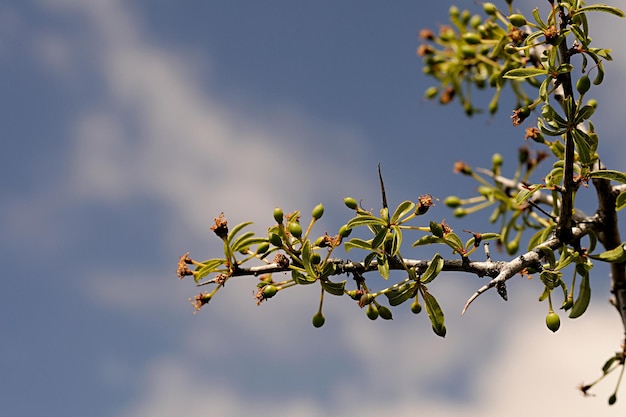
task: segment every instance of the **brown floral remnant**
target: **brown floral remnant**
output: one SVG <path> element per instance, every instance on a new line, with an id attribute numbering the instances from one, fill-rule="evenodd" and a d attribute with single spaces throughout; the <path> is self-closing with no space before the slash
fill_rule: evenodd
<path id="1" fill-rule="evenodd" d="M 430 207 L 434 205 L 433 199 L 431 195 L 429 194 L 426 194 L 419 196 L 418 199 L 416 211 L 417 214 L 421 215 L 426 213 Z"/>
<path id="2" fill-rule="evenodd" d="M 196 311 L 196 312 L 200 310 L 201 307 L 209 302 L 212 296 L 208 293 L 199 293 L 199 294 L 194 297 L 195 298 L 190 298 L 189 300 Z"/>
<path id="3" fill-rule="evenodd" d="M 193 262 L 189 256 L 189 253 L 187 253 L 180 257 L 177 268 L 177 275 L 179 279 L 183 279 L 186 276 L 193 275 L 193 273 L 187 266 L 188 264 L 192 264 Z"/>
<path id="4" fill-rule="evenodd" d="M 224 216 L 224 213 L 220 213 L 219 217 L 215 218 L 214 219 L 215 224 L 214 225 L 210 227 L 210 230 L 214 232 L 216 235 L 222 239 L 226 238 L 228 234 L 228 225 L 227 221 Z"/>
<path id="5" fill-rule="evenodd" d="M 453 231 L 453 230 L 450 226 L 446 224 L 445 220 L 442 220 L 442 221 L 440 224 L 443 230 L 444 237 L 446 235 L 447 235 Z"/>
<path id="6" fill-rule="evenodd" d="M 274 258 L 273 261 L 275 263 L 281 268 L 286 268 L 289 266 L 290 262 L 288 258 L 283 254 L 281 253 L 277 253 Z"/>
<path id="7" fill-rule="evenodd" d="M 435 34 L 429 29 L 423 29 L 419 31 L 419 38 L 425 40 L 431 41 L 435 39 Z"/>
<path id="8" fill-rule="evenodd" d="M 461 173 L 465 175 L 471 175 L 472 171 L 471 167 L 464 162 L 462 161 L 456 161 L 453 168 L 453 172 L 456 174 Z"/>

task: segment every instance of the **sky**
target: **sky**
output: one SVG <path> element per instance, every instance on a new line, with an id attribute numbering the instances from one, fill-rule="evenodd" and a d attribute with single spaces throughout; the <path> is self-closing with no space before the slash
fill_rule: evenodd
<path id="1" fill-rule="evenodd" d="M 428 193 L 442 200 L 449 194 L 471 195 L 474 184 L 451 173 L 454 160 L 487 167 L 494 151 L 513 162 L 524 133 L 511 127 L 507 109 L 494 118 L 482 114 L 468 120 L 456 103 L 444 108 L 421 98 L 432 81 L 424 76 L 416 53 L 418 29 L 446 23 L 449 2 L 273 1 L 59 0 L 0 1 L 0 106 L 4 149 L 0 156 L 0 249 L 5 296 L 0 319 L 0 413 L 9 416 L 229 416 L 426 415 L 430 416 L 557 415 L 624 414 L 624 401 L 609 409 L 605 404 L 614 382 L 599 385 L 596 397 L 583 398 L 575 387 L 598 376 L 603 362 L 621 345 L 621 323 L 608 302 L 607 268 L 594 270 L 594 297 L 588 313 L 577 320 L 562 319 L 561 329 L 554 335 L 543 325 L 548 306 L 536 300 L 543 289 L 538 279 L 516 278 L 510 281 L 508 303 L 492 292 L 484 295 L 461 317 L 464 301 L 485 282 L 471 275 L 444 274 L 430 285 L 446 313 L 447 338 L 435 337 L 425 315 L 413 316 L 405 305 L 395 310 L 393 321 L 371 321 L 350 301 L 329 297 L 325 303 L 326 325 L 318 330 L 309 324 L 318 302 L 317 288 L 294 288 L 257 307 L 253 297 L 255 278 L 231 280 L 212 302 L 195 315 L 188 299 L 199 292 L 191 280 L 178 281 L 175 271 L 178 257 L 188 251 L 195 260 L 220 256 L 221 242 L 207 229 L 222 211 L 232 225 L 251 219 L 258 234 L 271 225 L 273 207 L 308 212 L 320 201 L 327 207 L 317 232 L 334 231 L 350 218 L 341 200 L 350 195 L 372 208 L 380 203 L 376 165 L 381 164 L 391 205 Z M 626 89 L 626 58 L 619 40 L 626 36 L 626 20 L 596 15 L 599 32 L 592 34 L 596 46 L 614 48 L 614 62 L 606 64 L 606 83 L 592 91 L 600 103 L 594 120 L 601 139 L 600 153 L 608 167 L 624 171 L 622 90 Z M 440 202 L 428 214 L 430 220 L 446 219 L 456 231 L 472 227 L 471 219 L 458 219 Z M 457 4 L 478 13 L 476 3 L 462 0 Z M 517 5 L 527 12 L 535 3 L 525 0 Z M 626 10 L 625 0 L 611 2 Z"/>

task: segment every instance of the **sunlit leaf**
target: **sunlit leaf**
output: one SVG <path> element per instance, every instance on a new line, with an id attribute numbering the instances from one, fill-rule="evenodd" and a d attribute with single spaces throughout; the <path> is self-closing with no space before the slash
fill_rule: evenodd
<path id="1" fill-rule="evenodd" d="M 203 262 L 196 267 L 194 277 L 195 282 L 197 282 L 211 273 L 216 271 L 221 266 L 226 262 L 226 259 L 220 258 L 210 259 Z"/>
<path id="2" fill-rule="evenodd" d="M 599 178 L 606 179 L 626 184 L 626 173 L 618 171 L 610 170 L 601 170 L 597 171 L 592 171 L 589 175 L 590 178 Z"/>
<path id="3" fill-rule="evenodd" d="M 443 257 L 438 253 L 436 253 L 431 260 L 426 270 L 422 275 L 421 279 L 420 279 L 422 283 L 426 284 L 434 280 L 442 269 L 445 263 Z"/>
<path id="4" fill-rule="evenodd" d="M 237 225 L 233 227 L 228 235 L 228 241 L 232 248 L 232 243 L 235 236 L 244 228 L 252 224 L 254 222 L 249 221 L 248 222 L 244 222 Z"/>
<path id="5" fill-rule="evenodd" d="M 603 4 L 592 4 L 594 5 L 585 6 L 580 8 L 576 10 L 576 14 L 581 13 L 590 12 L 605 12 L 620 17 L 625 17 L 624 12 L 618 8 Z"/>
<path id="6" fill-rule="evenodd" d="M 394 212 L 390 220 L 391 223 L 394 224 L 399 220 L 409 213 L 412 212 L 416 204 L 412 202 L 407 200 L 399 204 L 395 211 Z"/>
<path id="7" fill-rule="evenodd" d="M 622 209 L 626 206 L 626 191 L 623 191 L 617 196 L 616 201 L 616 210 L 618 210 L 618 211 Z"/>
<path id="8" fill-rule="evenodd" d="M 445 243 L 445 240 L 432 235 L 426 235 L 416 241 L 412 244 L 413 247 L 418 246 L 425 245 L 429 245 L 435 243 Z"/>
<path id="9" fill-rule="evenodd" d="M 314 283 L 316 279 L 310 276 L 305 275 L 296 270 L 292 270 L 291 274 L 294 281 L 295 282 L 300 285 L 306 285 Z"/>
<path id="10" fill-rule="evenodd" d="M 369 215 L 360 215 L 350 220 L 347 224 L 347 229 L 353 229 L 357 227 L 364 226 L 382 226 L 384 227 L 388 225 L 383 219 L 373 216 Z"/>
<path id="11" fill-rule="evenodd" d="M 372 249 L 372 240 L 365 240 L 357 238 L 352 238 L 344 244 L 345 249 L 348 253 L 351 249 L 356 248 L 365 250 L 369 250 L 368 251 Z"/>
<path id="12" fill-rule="evenodd" d="M 416 293 L 417 289 L 417 283 L 407 283 L 391 290 L 385 293 L 389 301 L 390 306 L 397 306 L 414 297 Z"/>
<path id="13" fill-rule="evenodd" d="M 535 68 L 518 68 L 507 71 L 503 76 L 503 78 L 512 79 L 524 79 L 538 76 L 547 74 L 547 70 L 543 69 Z"/>

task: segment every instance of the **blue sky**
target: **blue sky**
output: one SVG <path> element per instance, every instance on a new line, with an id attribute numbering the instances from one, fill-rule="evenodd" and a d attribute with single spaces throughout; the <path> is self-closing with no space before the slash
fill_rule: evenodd
<path id="1" fill-rule="evenodd" d="M 198 292 L 191 282 L 179 282 L 174 274 L 178 256 L 188 251 L 198 260 L 218 255 L 222 246 L 207 228 L 222 210 L 232 224 L 252 219 L 259 233 L 271 224 L 273 207 L 306 211 L 323 201 L 327 210 L 318 231 L 334 231 L 349 218 L 341 199 L 350 194 L 371 208 L 379 204 L 376 165 L 381 162 L 390 200 L 396 203 L 428 192 L 441 199 L 450 194 L 468 195 L 473 184 L 451 173 L 455 159 L 486 167 L 494 151 L 513 161 L 524 134 L 510 126 L 506 100 L 499 120 L 483 115 L 467 120 L 457 104 L 442 108 L 421 98 L 429 84 L 415 54 L 418 30 L 445 22 L 450 2 L 392 2 L 199 1 L 35 0 L 0 3 L 0 104 L 4 150 L 0 155 L 2 198 L 0 209 L 2 267 L 7 297 L 0 308 L 3 341 L 0 345 L 0 411 L 9 416 L 242 416 L 396 415 L 463 416 L 551 414 L 567 408 L 570 416 L 623 412 L 623 402 L 608 411 L 605 405 L 611 384 L 599 388 L 597 398 L 582 398 L 575 386 L 596 376 L 604 359 L 620 346 L 620 322 L 606 301 L 606 270 L 599 270 L 591 312 L 576 321 L 565 320 L 555 336 L 542 325 L 547 307 L 536 300 L 541 291 L 539 280 L 513 279 L 506 304 L 494 294 L 483 295 L 463 318 L 459 313 L 466 298 L 484 282 L 473 276 L 443 275 L 432 286 L 446 313 L 448 335 L 444 341 L 433 335 L 427 319 L 400 307 L 392 322 L 370 322 L 355 305 L 332 297 L 325 304 L 326 326 L 316 330 L 309 323 L 317 305 L 317 289 L 295 289 L 257 307 L 252 299 L 253 279 L 233 282 L 196 316 L 187 300 Z M 607 86 L 596 90 L 602 112 L 594 116 L 606 165 L 624 171 L 621 91 L 626 87 L 626 58 L 619 48 L 625 32 L 623 20 L 601 17 L 601 32 L 592 37 L 597 45 L 615 48 L 616 61 L 607 65 Z M 446 218 L 454 229 L 470 228 L 471 219 L 456 220 L 441 203 L 433 209 L 432 219 Z M 461 1 L 460 5 L 478 11 L 473 2 Z M 527 11 L 533 2 L 518 5 Z"/>

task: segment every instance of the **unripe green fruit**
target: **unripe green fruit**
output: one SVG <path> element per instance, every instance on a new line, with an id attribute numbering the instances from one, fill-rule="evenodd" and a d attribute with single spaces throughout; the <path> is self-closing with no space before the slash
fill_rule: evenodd
<path id="1" fill-rule="evenodd" d="M 449 13 L 450 17 L 458 17 L 460 12 L 458 8 L 459 7 L 452 5 L 449 9 Z"/>
<path id="2" fill-rule="evenodd" d="M 576 88 L 579 94 L 585 94 L 590 88 L 591 83 L 589 77 L 585 75 L 582 75 L 578 80 L 576 84 Z"/>
<path id="3" fill-rule="evenodd" d="M 595 109 L 597 107 L 598 103 L 596 99 L 591 99 L 587 102 L 587 106 L 588 105 Z"/>
<path id="4" fill-rule="evenodd" d="M 262 254 L 266 253 L 269 249 L 269 242 L 262 242 L 264 243 L 260 243 L 257 248 L 256 254 Z"/>
<path id="5" fill-rule="evenodd" d="M 486 14 L 490 16 L 492 16 L 496 14 L 497 12 L 497 8 L 494 3 L 489 2 L 485 2 L 487 3 L 483 3 L 483 9 Z"/>
<path id="6" fill-rule="evenodd" d="M 345 199 L 344 197 L 344 204 L 349 208 L 355 210 L 358 208 L 358 204 L 356 200 L 354 198 L 350 197 L 346 197 Z"/>
<path id="7" fill-rule="evenodd" d="M 506 46 L 505 44 L 504 50 L 507 54 L 512 55 L 519 53 L 517 48 L 514 44 L 510 43 L 509 42 Z"/>
<path id="8" fill-rule="evenodd" d="M 417 314 L 418 314 L 422 311 L 422 307 L 420 303 L 418 301 L 414 301 L 410 306 L 412 313 Z"/>
<path id="9" fill-rule="evenodd" d="M 360 298 L 359 303 L 361 306 L 369 305 L 374 299 L 374 298 L 371 294 L 365 293 L 367 294 L 363 294 Z"/>
<path id="10" fill-rule="evenodd" d="M 439 223 L 432 221 L 431 221 L 429 226 L 432 234 L 437 237 L 443 237 L 443 227 Z"/>
<path id="11" fill-rule="evenodd" d="M 506 246 L 507 252 L 509 255 L 513 255 L 518 252 L 519 246 L 519 240 L 515 239 L 507 244 Z"/>
<path id="12" fill-rule="evenodd" d="M 312 255 L 311 253 L 310 261 L 312 265 L 318 265 L 321 261 L 321 256 L 317 253 L 313 253 Z"/>
<path id="13" fill-rule="evenodd" d="M 323 314 L 321 312 L 317 312 L 312 318 L 312 323 L 314 327 L 319 328 L 323 326 L 325 322 L 325 318 Z"/>
<path id="14" fill-rule="evenodd" d="M 492 157 L 492 164 L 495 166 L 501 166 L 503 163 L 503 158 L 501 154 L 499 153 L 494 153 Z"/>
<path id="15" fill-rule="evenodd" d="M 367 317 L 371 320 L 375 320 L 377 319 L 379 315 L 379 311 L 378 310 L 374 304 L 369 304 L 366 311 Z"/>
<path id="16" fill-rule="evenodd" d="M 546 316 L 546 324 L 549 330 L 553 332 L 555 332 L 559 329 L 560 325 L 560 319 L 557 313 L 556 313 L 552 311 Z"/>
<path id="17" fill-rule="evenodd" d="M 468 44 L 473 45 L 479 44 L 481 41 L 481 37 L 476 33 L 470 32 L 466 32 L 463 36 L 464 41 Z"/>
<path id="18" fill-rule="evenodd" d="M 462 45 L 460 49 L 461 54 L 463 58 L 474 58 L 476 55 L 476 51 L 472 46 L 468 45 Z"/>
<path id="19" fill-rule="evenodd" d="M 459 218 L 464 217 L 467 213 L 467 211 L 462 207 L 457 207 L 454 211 L 454 216 Z"/>
<path id="20" fill-rule="evenodd" d="M 476 29 L 482 22 L 482 18 L 478 15 L 473 15 L 471 18 L 469 23 L 471 28 Z"/>
<path id="21" fill-rule="evenodd" d="M 460 206 L 461 205 L 461 201 L 459 197 L 455 196 L 449 196 L 444 200 L 444 204 L 451 208 L 455 208 Z"/>
<path id="22" fill-rule="evenodd" d="M 520 14 L 512 14 L 509 16 L 509 20 L 512 25 L 516 27 L 520 27 L 525 25 L 526 24 L 526 20 L 524 16 Z"/>
<path id="23" fill-rule="evenodd" d="M 302 234 L 302 228 L 300 224 L 296 222 L 292 222 L 289 226 L 289 232 L 292 233 L 290 234 L 296 238 L 300 238 Z"/>
<path id="24" fill-rule="evenodd" d="M 324 207 L 322 204 L 318 204 L 313 210 L 312 213 L 312 218 L 316 220 L 319 220 L 322 216 L 324 213 Z"/>
<path id="25" fill-rule="evenodd" d="M 273 216 L 274 218 L 277 223 L 281 224 L 283 221 L 283 210 L 277 207 L 274 209 Z"/>
<path id="26" fill-rule="evenodd" d="M 273 285 L 266 285 L 263 289 L 263 297 L 266 299 L 273 298 L 271 297 L 275 296 L 278 291 L 277 287 L 276 287 Z"/>
<path id="27" fill-rule="evenodd" d="M 391 310 L 385 306 L 381 305 L 382 306 L 378 307 L 378 312 L 381 318 L 385 320 L 392 320 L 393 318 Z"/>
<path id="28" fill-rule="evenodd" d="M 438 88 L 433 86 L 433 87 L 428 88 L 425 92 L 424 95 L 426 99 L 432 99 L 436 97 L 439 91 L 439 89 Z"/>
<path id="29" fill-rule="evenodd" d="M 344 226 L 341 226 L 338 233 L 340 237 L 344 238 L 348 237 L 351 233 L 352 229 L 348 229 L 347 225 L 342 225 Z"/>
<path id="30" fill-rule="evenodd" d="M 358 301 L 359 300 L 361 296 L 360 293 L 357 292 L 357 290 L 350 290 L 346 292 L 347 295 L 354 300 Z"/>
<path id="31" fill-rule="evenodd" d="M 276 247 L 282 247 L 282 241 L 281 237 L 277 234 L 275 233 L 271 233 L 269 237 L 269 240 L 272 245 Z"/>

